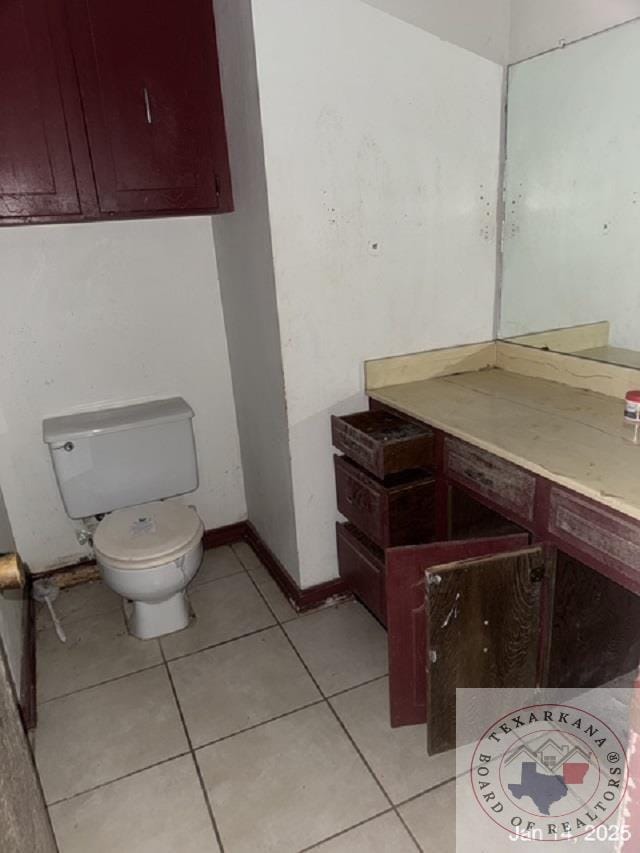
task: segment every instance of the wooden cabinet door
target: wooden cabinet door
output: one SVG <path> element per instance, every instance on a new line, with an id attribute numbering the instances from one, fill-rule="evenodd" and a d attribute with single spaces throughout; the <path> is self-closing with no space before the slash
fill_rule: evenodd
<path id="1" fill-rule="evenodd" d="M 4 221 L 24 221 L 33 218 L 69 217 L 80 213 L 80 203 L 73 166 L 67 123 L 73 117 L 65 116 L 61 86 L 68 69 L 58 67 L 58 57 L 52 34 L 56 32 L 56 18 L 60 13 L 60 6 L 47 0 L 4 0 L 0 5 L 0 95 L 2 102 L 0 113 L 0 218 Z"/>
<path id="2" fill-rule="evenodd" d="M 98 194 L 99 211 L 103 215 L 160 214 L 187 212 L 219 212 L 232 209 L 231 193 L 212 5 L 210 0 L 67 0 L 67 9 Z"/>
<path id="3" fill-rule="evenodd" d="M 515 552 L 429 567 L 425 574 L 425 614 L 427 629 L 426 655 L 427 665 L 427 748 L 430 755 L 456 747 L 456 688 L 517 688 L 534 687 L 545 681 L 547 631 L 544 626 L 555 569 L 555 560 L 544 547 L 534 547 Z"/>
<path id="4" fill-rule="evenodd" d="M 386 621 L 388 636 L 390 717 L 392 727 L 418 724 L 427 722 L 425 587 L 425 572 L 433 566 L 526 548 L 529 543 L 528 533 L 512 535 L 443 542 L 387 549 L 385 561 L 386 589 Z"/>

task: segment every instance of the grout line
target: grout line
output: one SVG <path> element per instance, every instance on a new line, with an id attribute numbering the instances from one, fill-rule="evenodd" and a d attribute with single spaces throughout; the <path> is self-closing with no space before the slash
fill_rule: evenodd
<path id="1" fill-rule="evenodd" d="M 287 711 L 283 713 L 247 727 L 222 736 L 194 747 L 194 751 L 199 751 L 230 739 L 242 734 L 244 734 L 274 722 L 288 717 L 299 712 L 316 706 L 322 704 L 327 701 L 323 696 L 318 699 Z"/>
<path id="2" fill-rule="evenodd" d="M 160 652 L 163 658 L 163 661 L 127 673 L 97 682 L 42 701 L 38 703 L 38 708 L 50 703 L 91 689 L 95 687 L 103 686 L 112 682 L 116 681 L 163 666 L 163 662 L 172 663 L 198 654 L 202 652 L 217 648 L 239 640 L 272 630 L 278 627 L 278 623 L 274 623 L 263 628 L 230 638 L 217 643 L 199 648 L 196 650 L 171 658 L 166 657 L 161 645 L 159 644 Z"/>
<path id="3" fill-rule="evenodd" d="M 197 761 L 193 745 L 186 723 L 172 676 L 167 660 L 163 651 L 162 653 L 165 670 L 169 680 L 170 685 L 179 716 L 183 727 L 189 750 L 199 782 L 206 807 L 208 811 L 212 828 L 216 838 L 221 853 L 224 853 L 224 847 L 220 833 L 202 774 L 201 769 Z"/>
<path id="4" fill-rule="evenodd" d="M 78 615 L 78 610 L 69 615 L 59 617 L 64 624 L 64 627 L 73 626 L 85 620 L 106 616 L 117 611 L 121 612 L 122 608 L 120 604 L 117 604 L 112 607 L 101 609 L 95 612 Z M 50 624 L 38 626 L 36 623 L 36 634 L 45 633 L 49 631 L 56 631 L 47 609 L 45 612 Z M 36 609 L 36 622 L 38 617 L 38 612 Z M 37 601 L 37 607 L 42 606 Z M 89 583 L 98 583 L 98 581 L 93 581 Z M 82 584 L 77 586 L 82 588 Z"/>
<path id="5" fill-rule="evenodd" d="M 251 583 L 275 620 L 278 627 L 282 627 L 282 622 L 277 615 L 264 594 L 261 590 L 259 584 L 251 574 L 249 570 L 245 566 L 245 572 Z"/>
<path id="6" fill-rule="evenodd" d="M 326 695 L 325 698 L 328 700 L 342 696 L 357 689 L 388 678 L 389 676 L 388 672 L 357 684 Z"/>
<path id="7" fill-rule="evenodd" d="M 419 850 L 421 849 L 412 832 L 398 811 L 399 807 L 449 783 L 456 778 L 448 779 L 411 797 L 396 806 L 393 802 L 329 700 L 388 677 L 388 672 L 331 694 L 325 694 L 300 653 L 286 632 L 284 625 L 307 614 L 301 614 L 281 620 L 261 590 L 260 585 L 242 562 L 240 556 L 236 555 L 246 574 L 276 622 L 270 625 L 170 659 L 166 655 L 159 640 L 158 645 L 162 659 L 160 663 L 97 683 L 45 701 L 42 705 L 137 674 L 161 667 L 165 668 L 189 748 L 187 752 L 183 752 L 119 777 L 100 784 L 86 790 L 47 804 L 49 808 L 117 782 L 179 758 L 191 755 L 215 835 L 222 853 L 224 848 L 213 810 L 196 755 L 197 751 L 320 704 L 326 704 L 342 730 L 376 783 L 390 807 L 303 850 L 313 850 L 326 841 L 340 836 L 385 814 L 395 813 L 398 818 Z M 319 693 L 319 699 L 277 716 L 195 747 L 189 734 L 170 669 L 171 663 L 238 640 L 268 631 L 278 627 Z M 199 585 L 196 589 L 225 578 L 216 578 Z M 232 577 L 239 572 L 224 577 Z"/>
<path id="8" fill-rule="evenodd" d="M 415 837 L 395 804 L 380 781 L 362 752 L 351 735 L 347 728 L 330 701 L 327 702 L 328 706 L 354 748 L 373 777 L 391 806 L 392 810 L 405 828 L 416 846 L 418 850 L 422 850 Z"/>
<path id="9" fill-rule="evenodd" d="M 246 571 L 241 564 L 240 568 L 234 571 L 231 571 L 227 574 L 226 574 L 200 581 L 199 583 L 194 583 L 195 578 L 187 585 L 187 590 L 192 593 L 197 591 L 200 589 L 218 581 L 227 579 L 242 574 Z"/>
<path id="10" fill-rule="evenodd" d="M 419 851 L 422 850 L 413 833 L 406 823 L 380 781 L 372 769 L 369 763 L 349 732 L 322 689 L 316 678 L 315 678 L 298 650 L 287 633 L 282 623 L 278 622 L 279 628 L 296 656 L 328 706 L 329 710 L 374 780 L 390 807 L 390 811 L 395 813 Z M 254 586 L 265 602 L 269 606 L 256 581 L 250 576 Z M 346 692 L 354 688 L 349 688 Z"/>
<path id="11" fill-rule="evenodd" d="M 322 840 L 302 849 L 297 853 L 305 853 L 314 850 L 328 842 L 344 836 L 352 830 L 364 826 L 373 821 L 385 815 L 393 814 L 393 809 L 387 809 L 373 816 L 361 821 L 326 838 L 323 838 Z"/>
<path id="12" fill-rule="evenodd" d="M 46 699 L 38 703 L 38 708 L 43 707 L 49 704 L 89 690 L 109 684 L 139 674 L 150 671 L 163 666 L 163 661 L 117 676 L 89 685 L 81 687 L 63 694 Z"/>
<path id="13" fill-rule="evenodd" d="M 190 755 L 190 751 L 184 751 L 148 765 L 142 768 L 138 769 L 93 786 L 87 789 L 59 799 L 51 802 L 45 803 L 48 809 L 95 791 L 145 772 L 149 770 L 163 765 L 180 758 Z"/>
<path id="14" fill-rule="evenodd" d="M 175 657 L 167 657 L 161 645 L 161 652 L 167 663 L 172 663 L 190 657 L 199 653 L 220 647 L 236 641 L 269 631 L 277 627 L 277 622 L 264 627 L 238 635 L 222 641 L 208 645 Z"/>
<path id="15" fill-rule="evenodd" d="M 469 771 L 465 771 L 458 776 L 454 776 L 440 782 L 408 798 L 397 804 L 398 809 L 399 808 L 413 802 L 421 797 L 434 792 L 456 781 L 467 773 Z"/>

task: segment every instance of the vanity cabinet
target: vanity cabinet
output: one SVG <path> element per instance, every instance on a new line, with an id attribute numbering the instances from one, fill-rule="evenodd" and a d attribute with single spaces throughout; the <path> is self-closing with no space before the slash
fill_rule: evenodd
<path id="1" fill-rule="evenodd" d="M 102 2 L 95 0 L 7 0 L 0 11 L 0 89 L 4 107 L 0 122 L 0 219 L 7 224 L 222 212 L 233 209 L 212 5 L 209 0 L 187 0 L 187 4 L 146 0 Z"/>
<path id="2" fill-rule="evenodd" d="M 636 669 L 640 660 L 640 561 L 640 524 L 471 444 L 414 421 L 373 401 L 371 409 L 430 431 L 431 441 L 423 459 L 432 467 L 433 499 L 426 507 L 431 514 L 430 524 L 419 528 L 424 538 L 401 546 L 371 541 L 370 504 L 337 528 L 340 573 L 350 589 L 386 625 L 388 638 L 390 718 L 393 726 L 427 723 L 428 750 L 431 755 L 455 747 L 455 688 L 530 688 L 535 686 L 586 689 L 606 684 Z M 334 426 L 334 442 L 340 447 L 340 437 Z M 356 464 L 343 459 L 339 466 Z"/>

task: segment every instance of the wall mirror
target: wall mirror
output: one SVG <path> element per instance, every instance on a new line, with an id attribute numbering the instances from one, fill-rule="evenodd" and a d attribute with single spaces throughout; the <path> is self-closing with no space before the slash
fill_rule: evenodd
<path id="1" fill-rule="evenodd" d="M 500 304 L 499 337 L 519 343 L 640 368 L 640 20 L 636 20 L 510 67 L 507 122 L 503 277 Z"/>

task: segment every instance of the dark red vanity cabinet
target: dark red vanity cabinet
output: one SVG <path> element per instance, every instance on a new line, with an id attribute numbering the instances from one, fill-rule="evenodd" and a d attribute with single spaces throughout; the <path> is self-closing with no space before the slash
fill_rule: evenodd
<path id="1" fill-rule="evenodd" d="M 336 459 L 338 507 L 349 523 L 336 525 L 340 573 L 348 588 L 375 614 L 387 629 L 389 660 L 389 708 L 392 727 L 427 723 L 428 751 L 433 754 L 455 747 L 455 689 L 460 687 L 588 689 L 624 679 L 640 665 L 640 523 L 465 441 L 438 431 L 374 402 L 371 411 L 333 419 L 333 444 L 347 456 Z M 416 502 L 406 517 L 392 510 L 397 476 L 405 477 L 415 496 L 429 483 L 428 499 Z"/>
<path id="2" fill-rule="evenodd" d="M 0 6 L 0 96 L 4 107 L 0 113 L 0 220 L 5 223 L 42 222 L 224 212 L 233 208 L 212 4 L 210 0 L 109 0 L 8 0 Z"/>

